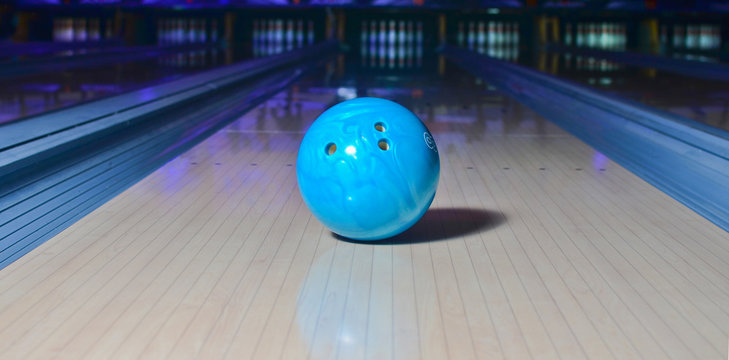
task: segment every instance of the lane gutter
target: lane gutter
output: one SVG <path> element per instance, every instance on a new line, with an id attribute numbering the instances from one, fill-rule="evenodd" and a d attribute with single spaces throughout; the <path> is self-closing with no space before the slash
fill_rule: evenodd
<path id="1" fill-rule="evenodd" d="M 6 168 L 0 167 L 0 270 L 46 241 L 174 158 L 194 146 L 256 106 L 287 87 L 302 76 L 321 65 L 338 50 L 338 43 L 325 43 L 304 51 L 297 51 L 254 61 L 256 71 L 244 63 L 239 66 L 213 70 L 181 80 L 185 87 L 158 88 L 157 96 L 143 106 L 133 106 L 135 97 L 120 97 L 115 103 L 121 110 L 130 106 L 135 110 L 117 113 L 112 107 L 103 119 L 113 119 L 108 122 L 80 121 L 81 125 L 68 127 L 46 137 L 38 137 L 20 147 L 39 143 L 36 149 L 43 155 L 34 158 L 32 152 L 22 167 L 14 167 L 7 161 L 6 152 L 12 152 L 15 147 L 0 152 L 0 163 L 6 163 Z M 53 113 L 62 117 L 64 111 L 87 115 L 96 120 L 98 107 L 91 103 Z M 69 145 L 46 141 L 60 135 Z M 93 132 L 86 128 L 89 124 L 94 125 Z"/>
<path id="2" fill-rule="evenodd" d="M 481 77 L 505 93 L 524 104 L 616 162 L 725 230 L 729 232 L 729 132 L 611 95 L 521 66 L 505 62 L 467 50 L 444 45 L 440 50 L 446 58 L 477 76 Z"/>

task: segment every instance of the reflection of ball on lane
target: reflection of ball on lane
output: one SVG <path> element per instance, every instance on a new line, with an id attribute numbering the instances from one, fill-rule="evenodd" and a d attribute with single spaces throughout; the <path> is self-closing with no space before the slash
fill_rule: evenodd
<path id="1" fill-rule="evenodd" d="M 391 101 L 375 98 L 358 98 L 338 104 L 324 112 L 312 125 L 304 137 L 298 153 L 297 166 L 297 177 L 302 197 L 311 211 L 321 222 L 335 233 L 357 240 L 377 240 L 397 235 L 411 226 L 423 215 L 431 203 L 437 187 L 440 167 L 437 147 L 426 126 L 409 110 Z"/>
<path id="2" fill-rule="evenodd" d="M 300 339 L 313 359 L 331 358 L 331 351 L 336 351 L 338 358 L 347 359 L 360 358 L 366 347 L 377 352 L 384 348 L 412 349 L 415 357 L 419 346 L 419 336 L 415 301 L 430 311 L 441 311 L 430 307 L 437 304 L 429 300 L 438 295 L 430 289 L 425 290 L 424 302 L 414 298 L 414 289 L 411 284 L 413 273 L 426 273 L 420 262 L 411 258 L 409 248 L 403 255 L 391 246 L 370 247 L 340 242 L 334 246 L 316 256 L 307 271 L 305 280 L 301 281 L 296 304 L 296 320 L 298 333 L 291 332 Z M 332 242 L 323 240 L 320 246 L 325 247 L 331 246 Z"/>

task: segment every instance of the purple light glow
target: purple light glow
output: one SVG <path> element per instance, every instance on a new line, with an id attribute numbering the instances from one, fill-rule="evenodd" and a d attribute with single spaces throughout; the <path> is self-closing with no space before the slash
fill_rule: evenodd
<path id="1" fill-rule="evenodd" d="M 602 153 L 595 151 L 594 155 L 593 156 L 593 166 L 594 170 L 599 171 L 601 171 L 601 169 L 605 169 L 607 165 L 609 162 L 609 158 L 602 154 Z"/>
<path id="2" fill-rule="evenodd" d="M 348 5 L 353 3 L 353 1 L 351 0 L 313 0 L 309 3 L 312 5 Z"/>
<path id="3" fill-rule="evenodd" d="M 80 0 L 80 3 L 83 4 L 114 4 L 121 3 L 121 0 Z"/>
<path id="4" fill-rule="evenodd" d="M 26 84 L 21 87 L 25 91 L 31 92 L 54 93 L 59 91 L 61 87 L 59 84 Z"/>
<path id="5" fill-rule="evenodd" d="M 60 0 L 25 0 L 20 3 L 27 4 L 46 4 L 55 5 L 60 4 Z"/>

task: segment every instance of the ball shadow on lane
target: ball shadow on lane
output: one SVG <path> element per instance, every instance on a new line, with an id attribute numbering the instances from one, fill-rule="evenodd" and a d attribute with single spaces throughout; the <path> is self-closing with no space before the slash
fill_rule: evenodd
<path id="1" fill-rule="evenodd" d="M 409 229 L 402 233 L 393 237 L 376 241 L 360 241 L 351 239 L 332 233 L 335 238 L 342 241 L 358 244 L 375 245 L 393 245 L 422 243 L 447 240 L 495 228 L 504 223 L 507 219 L 501 212 L 472 208 L 433 208 L 428 210 L 418 222 Z"/>

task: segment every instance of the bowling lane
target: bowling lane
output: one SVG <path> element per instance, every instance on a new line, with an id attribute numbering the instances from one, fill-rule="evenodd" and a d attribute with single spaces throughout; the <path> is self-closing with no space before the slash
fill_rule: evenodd
<path id="1" fill-rule="evenodd" d="M 101 45 L 97 46 L 89 45 L 89 47 L 73 47 L 65 49 L 55 43 L 43 44 L 44 43 L 22 46 L 4 46 L 0 42 L 0 48 L 3 52 L 0 55 L 0 64 L 5 63 L 19 61 L 53 58 L 61 58 L 75 55 L 102 52 L 113 47 L 109 45 L 105 46 Z M 116 47 L 123 47 L 119 44 L 116 44 Z"/>
<path id="2" fill-rule="evenodd" d="M 539 70 L 592 87 L 596 89 L 679 115 L 703 123 L 729 131 L 729 83 L 722 81 L 714 81 L 686 76 L 644 67 L 628 66 L 613 62 L 589 57 L 551 53 L 541 53 L 535 63 L 525 64 Z"/>
<path id="3" fill-rule="evenodd" d="M 125 62 L 88 68 L 78 68 L 57 72 L 36 74 L 0 80 L 0 123 L 11 121 L 91 100 L 113 95 L 167 81 L 207 69 L 250 58 L 250 50 L 236 48 L 226 52 L 218 47 L 187 52 L 163 55 L 157 58 L 139 61 Z"/>
<path id="4" fill-rule="evenodd" d="M 255 358 L 492 359 L 497 358 L 584 359 L 709 359 L 724 356 L 729 328 L 729 246 L 725 232 L 523 106 L 490 89 L 488 84 L 445 62 L 439 74 L 437 59 L 430 59 L 419 72 L 385 68 L 370 72 L 358 68 L 359 63 L 335 62 L 287 89 L 168 164 L 0 272 L 0 345 L 8 358 L 47 358 L 56 355 L 71 358 Z M 310 215 L 298 192 L 295 173 L 296 152 L 304 132 L 319 113 L 344 99 L 365 95 L 390 98 L 416 111 L 433 133 L 441 156 L 441 181 L 433 204 L 422 220 L 401 236 L 379 243 L 353 243 L 337 238 Z"/>
<path id="5" fill-rule="evenodd" d="M 22 42 L 0 41 L 0 62 L 18 61 L 29 59 L 35 59 L 47 57 L 59 57 L 100 51 L 123 47 L 123 43 L 119 38 L 86 42 L 47 42 L 43 41 L 35 42 Z"/>

